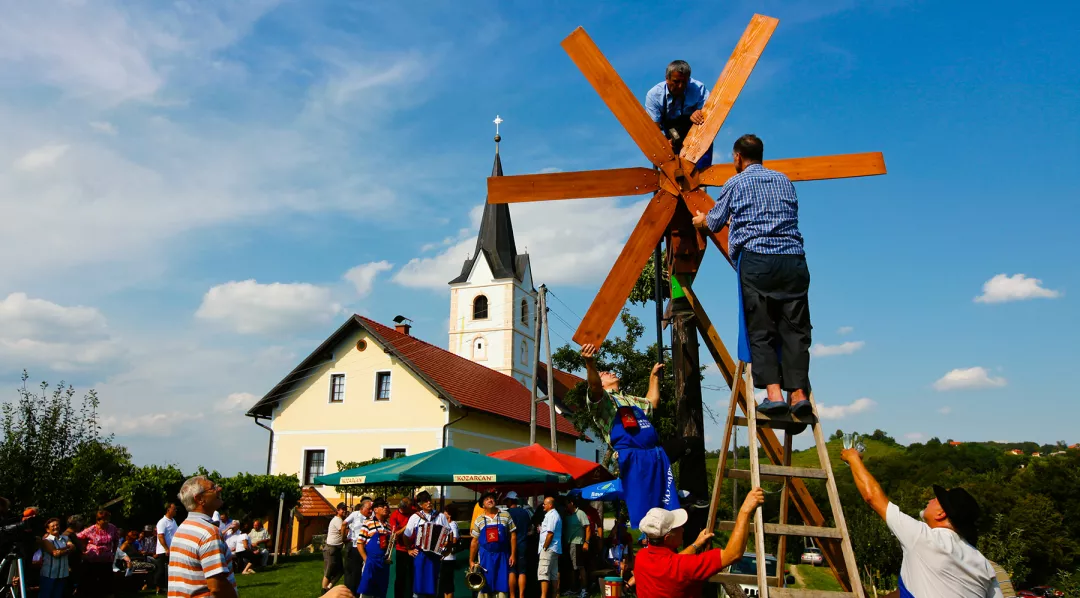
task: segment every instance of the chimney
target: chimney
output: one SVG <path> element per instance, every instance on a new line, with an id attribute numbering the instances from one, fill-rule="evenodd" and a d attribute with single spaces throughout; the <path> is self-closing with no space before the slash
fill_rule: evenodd
<path id="1" fill-rule="evenodd" d="M 393 320 L 395 323 L 395 331 L 402 334 L 406 335 L 410 335 L 411 325 L 411 320 L 401 315 L 397 315 Z"/>

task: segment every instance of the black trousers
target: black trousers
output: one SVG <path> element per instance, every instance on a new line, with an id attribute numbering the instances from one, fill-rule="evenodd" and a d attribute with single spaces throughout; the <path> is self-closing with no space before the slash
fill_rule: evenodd
<path id="1" fill-rule="evenodd" d="M 810 277 L 805 257 L 801 255 L 767 255 L 743 251 L 740 266 L 740 281 L 752 363 L 752 372 L 756 389 L 778 383 L 784 391 L 811 390 L 808 374 L 811 340 L 811 326 L 808 299 Z"/>
<path id="2" fill-rule="evenodd" d="M 406 552 L 395 549 L 395 581 L 394 594 L 395 598 L 412 598 L 413 594 L 413 560 L 415 559 Z"/>
<path id="3" fill-rule="evenodd" d="M 360 581 L 363 569 L 364 561 L 358 550 L 354 544 L 348 548 L 345 563 L 344 584 L 355 593 Z"/>
<path id="4" fill-rule="evenodd" d="M 154 585 L 157 589 L 166 590 L 168 585 L 168 576 L 169 554 L 168 552 L 155 555 Z"/>

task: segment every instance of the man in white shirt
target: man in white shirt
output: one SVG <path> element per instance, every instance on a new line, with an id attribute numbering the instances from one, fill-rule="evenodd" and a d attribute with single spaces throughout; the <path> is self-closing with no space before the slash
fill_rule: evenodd
<path id="1" fill-rule="evenodd" d="M 345 523 L 348 527 L 347 552 L 344 558 L 344 565 L 345 569 L 344 580 L 345 585 L 351 588 L 355 588 L 359 585 L 363 569 L 364 562 L 357 545 L 361 538 L 361 531 L 371 516 L 373 501 L 365 496 L 355 507 L 353 512 L 346 517 Z"/>
<path id="2" fill-rule="evenodd" d="M 934 485 L 935 498 L 929 502 L 921 514 L 921 522 L 901 512 L 898 506 L 890 501 L 879 484 L 868 471 L 857 449 L 845 449 L 840 457 L 850 465 L 856 486 L 864 499 L 885 521 L 902 546 L 903 554 L 899 582 L 900 598 L 1003 598 L 992 564 L 975 548 L 978 538 L 976 525 L 980 512 L 977 502 L 966 490 L 955 488 L 950 490 Z"/>
<path id="3" fill-rule="evenodd" d="M 156 523 L 156 533 L 157 541 L 155 551 L 154 583 L 156 587 L 156 593 L 160 594 L 163 591 L 167 591 L 168 577 L 169 548 L 178 526 L 175 520 L 177 507 L 175 502 L 167 502 L 165 515 Z"/>
<path id="4" fill-rule="evenodd" d="M 225 541 L 233 556 L 233 569 L 234 573 L 238 571 L 243 574 L 251 574 L 255 573 L 253 564 L 251 548 L 249 537 L 246 533 L 241 530 L 237 521 L 234 520 L 230 522 L 228 529 L 232 531 Z"/>

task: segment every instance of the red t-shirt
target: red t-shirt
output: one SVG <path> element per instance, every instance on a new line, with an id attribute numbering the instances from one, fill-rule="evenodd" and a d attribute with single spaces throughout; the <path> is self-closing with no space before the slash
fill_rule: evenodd
<path id="1" fill-rule="evenodd" d="M 591 524 L 593 534 L 599 537 L 603 537 L 603 524 L 598 511 L 590 505 L 584 504 L 578 507 L 585 512 Z"/>
<path id="2" fill-rule="evenodd" d="M 664 546 L 650 546 L 638 551 L 634 572 L 637 595 L 641 598 L 665 598 L 696 597 L 701 595 L 703 583 L 722 569 L 722 550 L 712 549 L 700 554 L 692 555 L 681 555 Z"/>
<path id="3" fill-rule="evenodd" d="M 406 552 L 412 548 L 412 542 L 403 532 L 413 511 L 404 512 L 399 508 L 394 511 L 389 517 L 388 523 L 393 531 L 398 532 L 395 542 L 396 550 Z"/>

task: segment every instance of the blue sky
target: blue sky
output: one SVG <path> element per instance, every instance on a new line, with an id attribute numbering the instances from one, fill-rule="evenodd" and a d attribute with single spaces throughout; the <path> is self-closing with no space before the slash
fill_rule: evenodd
<path id="1" fill-rule="evenodd" d="M 642 97 L 672 58 L 688 59 L 700 80 L 711 86 L 753 12 L 779 17 L 781 23 L 717 139 L 719 149 L 747 131 L 763 137 L 768 158 L 882 150 L 890 173 L 884 177 L 798 184 L 811 271 L 815 353 L 811 375 L 830 427 L 871 431 L 880 427 L 905 442 L 923 439 L 1077 441 L 1074 423 L 1080 412 L 1064 383 L 1077 355 L 1078 207 L 1074 165 L 1080 160 L 1078 8 L 1069 4 L 806 1 L 700 3 L 674 8 L 663 3 L 399 2 L 6 2 L 0 29 L 0 329 L 0 381 L 13 390 L 19 370 L 100 390 L 105 427 L 131 448 L 137 461 L 257 471 L 265 464 L 265 433 L 240 414 L 353 311 L 387 322 L 399 312 L 413 318 L 419 338 L 446 345 L 448 286 L 473 242 L 493 152 L 491 119 L 501 114 L 506 174 L 644 165 L 640 153 L 558 45 L 563 36 L 582 24 L 635 92 Z M 519 247 L 532 255 L 535 276 L 568 305 L 551 302 L 559 317 L 576 326 L 641 211 L 641 197 L 513 206 Z M 722 258 L 711 252 L 696 287 L 729 343 L 735 336 L 734 278 Z M 722 415 L 727 391 L 707 391 L 706 401 Z M 573 331 L 555 317 L 551 337 L 560 345 Z"/>

